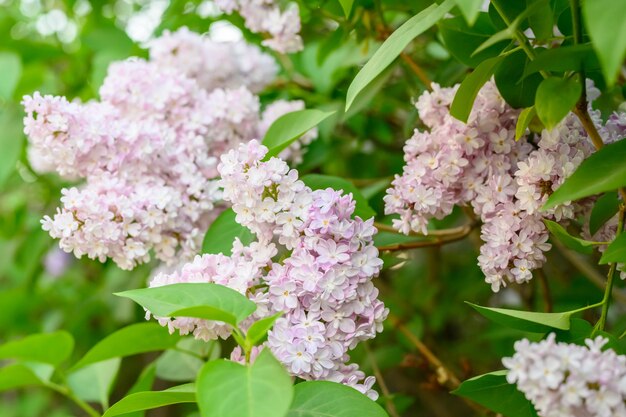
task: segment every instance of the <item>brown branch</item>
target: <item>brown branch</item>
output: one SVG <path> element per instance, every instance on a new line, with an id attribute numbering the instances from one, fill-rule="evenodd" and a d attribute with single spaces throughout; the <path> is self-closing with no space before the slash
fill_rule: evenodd
<path id="1" fill-rule="evenodd" d="M 382 246 L 377 247 L 380 252 L 389 252 L 406 250 L 427 247 L 435 247 L 461 240 L 470 234 L 473 229 L 478 223 L 470 224 L 458 228 L 442 230 L 438 232 L 446 232 L 441 234 L 427 236 L 419 235 L 423 237 L 434 237 L 430 240 L 424 240 L 413 242 L 400 243 Z"/>
<path id="2" fill-rule="evenodd" d="M 428 76 L 422 68 L 406 53 L 402 52 L 400 56 L 401 56 L 402 60 L 407 64 L 429 91 L 432 91 L 432 82 Z"/>
<path id="3" fill-rule="evenodd" d="M 366 342 L 364 346 L 374 374 L 384 396 L 385 400 L 385 404 L 388 412 L 391 417 L 401 417 L 397 410 L 391 394 L 376 361 L 375 357 L 373 353 Z"/>

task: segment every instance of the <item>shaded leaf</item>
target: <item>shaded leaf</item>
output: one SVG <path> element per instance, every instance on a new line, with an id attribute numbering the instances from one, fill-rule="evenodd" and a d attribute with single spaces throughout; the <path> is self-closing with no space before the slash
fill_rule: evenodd
<path id="1" fill-rule="evenodd" d="M 580 82 L 575 78 L 567 78 L 549 77 L 541 82 L 536 92 L 535 107 L 539 118 L 549 131 L 553 129 L 573 108 L 576 104 L 582 92 L 582 88 Z"/>
<path id="2" fill-rule="evenodd" d="M 484 3 L 483 0 L 456 0 L 456 3 L 467 22 L 471 26 L 473 25 L 481 9 L 482 4 Z"/>
<path id="3" fill-rule="evenodd" d="M 588 254 L 592 253 L 594 243 L 580 238 L 575 237 L 571 235 L 559 224 L 553 221 L 547 219 L 543 219 L 543 220 L 551 234 L 567 247 L 578 252 Z"/>
<path id="4" fill-rule="evenodd" d="M 264 136 L 262 143 L 268 148 L 268 152 L 264 159 L 266 160 L 277 155 L 286 148 L 288 147 L 302 135 L 335 113 L 334 111 L 327 112 L 315 109 L 306 109 L 288 113 L 280 117 L 274 121 Z"/>
<path id="5" fill-rule="evenodd" d="M 236 213 L 230 208 L 223 211 L 211 224 L 204 237 L 202 248 L 202 253 L 215 254 L 221 253 L 229 257 L 232 252 L 232 246 L 235 238 L 239 238 L 243 245 L 248 245 L 255 240 L 255 235 L 247 228 L 236 222 Z"/>
<path id="6" fill-rule="evenodd" d="M 192 403 L 196 402 L 196 392 L 194 384 L 186 384 L 167 389 L 162 391 L 148 391 L 133 393 L 123 398 L 112 406 L 104 413 L 103 417 L 110 417 L 117 416 L 133 412 L 153 409 L 169 405 L 184 403 Z"/>
<path id="7" fill-rule="evenodd" d="M 626 233 L 622 233 L 610 243 L 602 256 L 599 263 L 602 264 L 606 264 L 615 262 L 620 263 L 626 263 Z"/>
<path id="8" fill-rule="evenodd" d="M 0 392 L 23 387 L 34 386 L 40 386 L 44 384 L 30 368 L 23 364 L 12 364 L 1 368 L 0 369 Z"/>
<path id="9" fill-rule="evenodd" d="M 498 56 L 493 58 L 487 59 L 479 64 L 472 73 L 465 77 L 456 94 L 450 108 L 450 114 L 462 122 L 466 123 L 472 110 L 475 99 L 478 93 L 483 86 L 491 77 L 495 69 L 502 59 Z"/>
<path id="10" fill-rule="evenodd" d="M 120 357 L 88 365 L 69 374 L 67 378 L 67 384 L 75 395 L 79 398 L 85 401 L 97 401 L 106 409 L 109 404 L 109 399 L 121 361 Z"/>
<path id="11" fill-rule="evenodd" d="M 0 359 L 5 359 L 9 358 L 46 363 L 51 364 L 55 366 L 68 359 L 72 352 L 74 345 L 74 341 L 72 337 L 68 332 L 61 331 L 50 333 L 43 333 L 31 335 L 18 340 L 8 342 L 0 346 Z"/>
<path id="12" fill-rule="evenodd" d="M 609 220 L 618 212 L 619 206 L 619 201 L 615 192 L 608 192 L 599 198 L 595 203 L 590 216 L 589 226 L 591 235 L 593 235 Z"/>
<path id="13" fill-rule="evenodd" d="M 515 138 L 516 141 L 520 139 L 525 133 L 531 123 L 536 116 L 536 111 L 533 105 L 530 107 L 526 108 L 520 112 L 516 125 L 516 129 Z"/>

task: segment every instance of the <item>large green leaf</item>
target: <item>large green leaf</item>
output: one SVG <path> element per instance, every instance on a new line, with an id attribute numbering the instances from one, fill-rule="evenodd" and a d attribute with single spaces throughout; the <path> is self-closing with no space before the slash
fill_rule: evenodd
<path id="1" fill-rule="evenodd" d="M 75 395 L 79 398 L 85 401 L 97 401 L 106 409 L 109 404 L 109 399 L 121 362 L 121 358 L 115 358 L 88 365 L 69 374 L 67 378 L 67 384 Z"/>
<path id="2" fill-rule="evenodd" d="M 272 327 L 274 323 L 283 313 L 278 313 L 273 315 L 259 320 L 253 323 L 250 327 L 246 333 L 246 342 L 250 346 L 254 346 L 264 338 L 267 333 Z"/>
<path id="3" fill-rule="evenodd" d="M 236 222 L 236 213 L 230 208 L 221 213 L 210 226 L 205 235 L 202 246 L 202 253 L 215 254 L 221 253 L 227 256 L 231 255 L 232 251 L 232 246 L 235 238 L 239 238 L 243 245 L 248 245 L 255 240 L 255 236 L 250 230 Z"/>
<path id="4" fill-rule="evenodd" d="M 89 350 L 72 368 L 75 369 L 83 367 L 90 364 L 117 357 L 123 357 L 143 353 L 169 349 L 175 347 L 180 338 L 179 336 L 169 334 L 167 329 L 155 323 L 138 323 L 123 328 L 106 337 Z"/>
<path id="5" fill-rule="evenodd" d="M 186 384 L 159 391 L 147 391 L 130 394 L 111 406 L 104 414 L 103 417 L 110 417 L 122 415 L 137 411 L 148 410 L 170 405 L 184 403 L 192 403 L 196 401 L 196 390 L 194 384 Z"/>
<path id="6" fill-rule="evenodd" d="M 609 86 L 613 85 L 617 77 L 619 70 L 626 56 L 626 1 L 620 0 L 589 0 L 582 2 L 585 25 L 602 65 L 603 73 L 606 81 Z"/>
<path id="7" fill-rule="evenodd" d="M 343 190 L 344 194 L 351 193 L 356 204 L 355 207 L 354 215 L 360 217 L 365 220 L 375 216 L 376 212 L 370 207 L 366 199 L 358 189 L 349 181 L 342 178 L 332 176 L 316 174 L 307 174 L 300 179 L 313 190 L 331 188 L 338 190 Z"/>
<path id="8" fill-rule="evenodd" d="M 525 77 L 543 70 L 561 72 L 583 69 L 589 71 L 599 69 L 599 64 L 597 58 L 590 44 L 560 46 L 552 49 L 540 50 L 539 48 L 535 59 L 527 64 L 523 72 Z"/>
<path id="9" fill-rule="evenodd" d="M 280 117 L 274 121 L 264 136 L 262 143 L 268 148 L 268 152 L 265 158 L 266 160 L 277 155 L 283 150 L 288 147 L 302 135 L 335 113 L 334 111 L 327 112 L 315 109 L 306 109 L 288 113 Z"/>
<path id="10" fill-rule="evenodd" d="M 194 381 L 199 371 L 204 364 L 204 361 L 196 356 L 191 354 L 175 350 L 167 350 L 155 361 L 156 367 L 156 372 L 158 377 L 163 380 L 184 382 L 189 381 Z"/>
<path id="11" fill-rule="evenodd" d="M 51 364 L 56 366 L 65 360 L 71 355 L 74 345 L 74 341 L 72 337 L 68 332 L 62 331 L 57 332 L 36 334 L 17 340 L 6 343 L 0 346 L 0 359 L 14 358 L 29 361 L 41 362 Z"/>
<path id="12" fill-rule="evenodd" d="M 502 59 L 501 57 L 493 57 L 485 60 L 478 65 L 473 72 L 466 77 L 461 84 L 455 96 L 450 108 L 450 114 L 462 122 L 467 122 L 473 106 L 476 96 L 485 83 L 490 79 L 498 65 Z"/>
<path id="13" fill-rule="evenodd" d="M 359 72 L 350 85 L 347 92 L 345 111 L 349 110 L 358 94 L 397 58 L 412 40 L 433 26 L 447 13 L 451 10 L 455 3 L 454 0 L 445 0 L 441 5 L 433 4 L 410 19 L 392 33 L 378 49 L 370 59 Z"/>
<path id="14" fill-rule="evenodd" d="M 575 312 L 551 313 L 545 313 L 521 311 L 498 308 L 489 308 L 466 302 L 482 315 L 493 322 L 512 328 L 524 331 L 539 333 L 547 332 L 554 329 L 567 330 L 570 328 L 570 317 Z"/>
<path id="15" fill-rule="evenodd" d="M 44 382 L 27 366 L 23 364 L 13 364 L 0 368 L 0 392 L 13 389 L 31 386 L 39 386 L 44 385 Z"/>
<path id="16" fill-rule="evenodd" d="M 619 263 L 626 263 L 626 234 L 622 233 L 609 245 L 603 254 L 600 260 L 600 264 L 604 264 L 616 262 Z"/>
<path id="17" fill-rule="evenodd" d="M 555 222 L 550 220 L 545 219 L 543 220 L 551 234 L 567 247 L 578 252 L 588 254 L 592 253 L 594 243 L 580 238 L 575 237 L 571 235 L 559 224 Z"/>
<path id="18" fill-rule="evenodd" d="M 163 317 L 195 317 L 210 320 L 219 320 L 235 326 L 255 311 L 256 304 L 243 295 L 232 289 L 221 285 L 210 283 L 180 283 L 157 287 L 131 290 L 119 293 L 115 295 L 132 299 L 156 316 Z"/>
<path id="19" fill-rule="evenodd" d="M 502 96 L 508 104 L 514 108 L 520 108 L 529 107 L 533 105 L 535 101 L 536 92 L 543 79 L 540 74 L 533 74 L 524 78 L 525 68 L 530 62 L 528 58 L 524 52 L 520 50 L 506 56 L 496 70 L 494 74 L 494 79 L 497 87 Z"/>
<path id="20" fill-rule="evenodd" d="M 476 20 L 478 15 L 481 10 L 481 7 L 484 2 L 483 0 L 456 0 L 457 5 L 469 25 L 472 26 Z"/>
<path id="21" fill-rule="evenodd" d="M 0 99 L 9 101 L 11 99 L 19 81 L 22 73 L 22 63 L 19 55 L 13 52 L 4 51 L 0 53 Z"/>
<path id="22" fill-rule="evenodd" d="M 595 203 L 590 216 L 589 225 L 590 233 L 593 235 L 609 220 L 619 211 L 619 201 L 615 192 L 608 192 L 601 196 Z"/>
<path id="23" fill-rule="evenodd" d="M 378 404 L 356 390 L 350 387 L 338 383 L 326 381 L 311 381 L 299 383 L 295 387 L 295 393 L 294 398 L 288 413 L 286 417 L 351 417 L 355 416 L 364 417 L 387 417 L 388 415 Z"/>
<path id="24" fill-rule="evenodd" d="M 497 371 L 475 377 L 465 381 L 453 392 L 454 394 L 471 400 L 495 412 L 507 417 L 537 417 L 537 414 L 532 404 L 525 398 L 524 394 L 517 390 L 516 386 L 508 383 L 506 379 L 506 371 Z"/>
<path id="25" fill-rule="evenodd" d="M 269 349 L 263 349 L 252 365 L 245 366 L 238 363 L 222 359 L 209 362 L 202 369 L 197 380 L 197 398 L 202 417 L 284 417 L 292 401 L 293 389 L 291 378 L 284 368 L 272 355 Z"/>
<path id="26" fill-rule="evenodd" d="M 546 210 L 560 204 L 596 194 L 615 190 L 626 185 L 626 165 L 624 162 L 626 159 L 626 140 L 619 140 L 619 141 L 603 147 L 581 163 L 574 173 L 549 197 L 542 209 Z"/>
<path id="27" fill-rule="evenodd" d="M 488 47 L 477 53 L 473 53 L 497 32 L 486 13 L 479 13 L 477 20 L 473 26 L 469 27 L 466 22 L 461 16 L 457 17 L 441 20 L 438 25 L 440 33 L 448 51 L 458 60 L 469 67 L 474 68 L 486 59 L 498 56 L 511 41 L 505 40 L 496 43 Z"/>
<path id="28" fill-rule="evenodd" d="M 535 101 L 535 107 L 539 118 L 549 130 L 553 129 L 573 108 L 579 99 L 582 92 L 582 87 L 577 77 L 568 78 L 550 77 L 541 82 L 537 89 Z"/>

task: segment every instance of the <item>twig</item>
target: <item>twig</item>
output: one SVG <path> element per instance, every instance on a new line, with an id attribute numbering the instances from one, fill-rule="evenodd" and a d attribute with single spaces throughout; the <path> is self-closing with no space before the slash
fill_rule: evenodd
<path id="1" fill-rule="evenodd" d="M 391 417 L 400 417 L 400 416 L 396 408 L 391 394 L 376 361 L 375 357 L 373 353 L 369 347 L 367 343 L 363 343 L 374 374 L 384 396 L 385 400 L 386 407 L 388 412 Z"/>
<path id="2" fill-rule="evenodd" d="M 400 56 L 401 56 L 402 60 L 407 64 L 429 91 L 432 91 L 432 82 L 428 76 L 420 66 L 406 53 L 402 52 Z"/>
<path id="3" fill-rule="evenodd" d="M 448 233 L 437 235 L 432 235 L 433 239 L 431 240 L 425 240 L 413 242 L 400 243 L 382 246 L 377 247 L 380 252 L 389 252 L 413 249 L 427 247 L 434 247 L 461 240 L 470 234 L 475 224 L 463 226 L 454 230 L 454 233 L 450 233 L 453 229 L 447 229 Z M 429 237 L 428 235 L 423 237 Z"/>
<path id="4" fill-rule="evenodd" d="M 553 310 L 553 304 L 550 290 L 548 281 L 544 270 L 541 268 L 535 271 L 535 272 L 539 279 L 542 289 L 542 294 L 544 302 L 546 312 L 551 313 Z"/>
<path id="5" fill-rule="evenodd" d="M 101 416 L 99 412 L 87 403 L 76 396 L 74 394 L 69 388 L 55 383 L 50 382 L 45 385 L 60 394 L 71 400 L 91 417 L 99 417 Z"/>

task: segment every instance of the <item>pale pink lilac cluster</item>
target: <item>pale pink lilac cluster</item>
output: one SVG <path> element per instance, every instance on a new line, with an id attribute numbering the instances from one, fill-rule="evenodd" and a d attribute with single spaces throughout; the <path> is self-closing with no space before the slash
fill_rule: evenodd
<path id="1" fill-rule="evenodd" d="M 455 205 L 470 206 L 482 223 L 481 237 L 484 242 L 480 250 L 479 264 L 494 292 L 511 282 L 524 283 L 532 278 L 532 270 L 542 266 L 545 261 L 544 252 L 550 249 L 547 230 L 542 219 L 565 220 L 574 219 L 588 207 L 588 202 L 567 203 L 545 212 L 538 212 L 546 200 L 593 150 L 593 146 L 576 118 L 570 114 L 561 124 L 551 131 L 544 130 L 538 135 L 527 134 L 516 142 L 514 135 L 519 112 L 505 103 L 493 82 L 488 82 L 479 92 L 467 124 L 461 122 L 450 115 L 450 106 L 458 87 L 444 88 L 434 85 L 433 92 L 425 92 L 416 103 L 419 115 L 427 130 L 415 132 L 404 147 L 406 164 L 403 174 L 396 177 L 385 199 L 385 214 L 400 214 L 399 219 L 394 219 L 394 227 L 403 233 L 415 232 L 428 234 L 428 223 L 431 218 L 440 219 L 450 214 Z M 599 127 L 600 133 L 608 137 L 610 128 L 617 129 L 616 124 Z"/>
<path id="2" fill-rule="evenodd" d="M 534 344 L 525 339 L 516 342 L 513 357 L 503 359 L 503 364 L 508 369 L 507 382 L 518 385 L 516 387 L 533 403 L 540 417 L 609 417 L 626 415 L 626 356 L 616 354 L 612 349 L 602 350 L 609 340 L 601 336 L 585 340 L 585 346 L 556 342 L 554 334 L 550 334 L 545 340 Z"/>
<path id="3" fill-rule="evenodd" d="M 316 379 L 331 380 L 352 386 L 374 398 L 377 394 L 371 388 L 375 379 L 366 376 L 353 364 L 348 365 L 350 351 L 361 341 L 370 339 L 380 332 L 388 311 L 378 297 L 378 291 L 371 282 L 383 266 L 372 240 L 376 230 L 371 219 L 365 221 L 358 217 L 352 218 L 355 206 L 352 196 L 332 189 L 312 190 L 299 180 L 297 171 L 290 169 L 284 161 L 275 157 L 262 161 L 268 150 L 256 141 L 252 141 L 222 156 L 219 168 L 225 200 L 230 202 L 236 214 L 236 221 L 255 233 L 258 241 L 247 247 L 235 240 L 231 257 L 207 254 L 200 256 L 177 272 L 157 275 L 150 283 L 151 287 L 180 282 L 213 282 L 228 286 L 246 295 L 258 305 L 257 310 L 244 327 L 256 320 L 280 312 L 284 313 L 274 325 L 265 344 L 293 375 L 307 380 Z M 196 337 L 207 339 L 227 336 L 230 330 L 224 324 L 184 318 L 159 319 L 164 324 L 183 333 L 193 332 Z M 237 348 L 231 357 L 235 360 L 241 359 L 241 351 Z"/>
<path id="4" fill-rule="evenodd" d="M 290 53 L 299 51 L 303 48 L 302 40 L 299 34 L 301 27 L 301 23 L 298 6 L 295 2 L 289 2 L 283 11 L 276 0 L 215 0 L 215 4 L 226 13 L 231 13 L 236 10 L 244 19 L 246 27 L 253 32 L 268 34 L 270 38 L 263 40 L 263 45 L 268 47 L 281 53 Z"/>
<path id="5" fill-rule="evenodd" d="M 242 44 L 232 49 L 252 51 L 252 67 L 245 65 L 246 54 L 233 53 L 229 60 L 224 57 L 229 46 L 220 45 L 182 28 L 151 43 L 155 59 L 145 60 L 133 58 L 111 64 L 100 91 L 100 101 L 71 102 L 63 97 L 43 96 L 38 93 L 24 98 L 26 134 L 30 142 L 29 158 L 34 169 L 41 172 L 57 172 L 68 180 L 84 179 L 84 184 L 63 190 L 62 205 L 55 215 L 43 218 L 43 228 L 60 241 L 60 247 L 65 251 L 103 261 L 110 258 L 122 268 L 129 269 L 150 259 L 152 253 L 159 259 L 170 264 L 197 254 L 205 229 L 225 206 L 217 180 L 219 158 L 225 152 L 264 134 L 269 120 L 277 118 L 280 112 L 302 107 L 302 103 L 278 102 L 279 110 L 270 107 L 262 114 L 259 98 L 247 88 L 257 90 L 270 81 L 277 68 L 272 59 L 253 47 Z M 302 155 L 299 144 L 282 152 L 285 157 Z M 197 69 L 182 71 L 192 57 L 196 59 Z M 232 74 L 230 79 L 224 68 L 211 64 L 218 57 Z M 306 134 L 309 138 L 317 133 L 312 131 Z M 211 78 L 209 70 L 217 71 Z"/>

